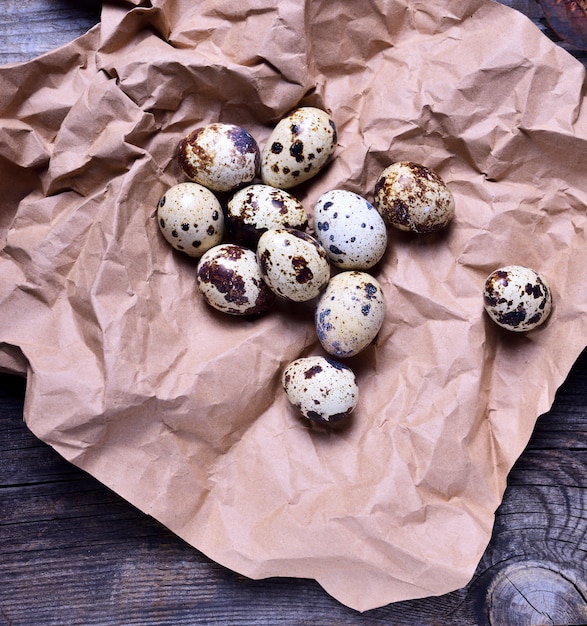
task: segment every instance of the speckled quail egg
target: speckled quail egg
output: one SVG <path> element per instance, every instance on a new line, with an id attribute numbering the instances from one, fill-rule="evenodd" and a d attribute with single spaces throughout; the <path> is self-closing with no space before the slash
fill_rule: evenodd
<path id="1" fill-rule="evenodd" d="M 485 283 L 483 298 L 485 309 L 492 320 L 500 326 L 511 331 L 522 332 L 530 330 L 544 323 L 551 313 L 552 305 L 552 296 L 550 288 L 545 278 L 532 269 L 518 265 L 508 265 L 497 269 L 488 276 Z"/>
<path id="2" fill-rule="evenodd" d="M 336 422 L 348 416 L 357 406 L 359 395 L 359 390 L 354 372 L 346 365 L 327 357 L 319 356 L 309 356 L 300 358 L 290 363 L 284 370 L 282 374 L 282 384 L 289 401 L 298 408 L 302 415 L 310 420 L 322 423 Z"/>
<path id="3" fill-rule="evenodd" d="M 186 182 L 171 186 L 160 199 L 157 208 L 157 218 L 160 229 L 165 239 L 176 249 L 192 257 L 199 257 L 209 249 L 221 242 L 225 231 L 224 219 L 221 205 L 215 195 L 208 189 L 196 183 Z"/>
<path id="4" fill-rule="evenodd" d="M 261 234 L 269 229 L 282 228 L 293 228 L 304 231 L 308 225 L 308 216 L 302 202 L 286 191 L 265 184 L 253 184 L 237 191 L 228 202 L 225 216 L 227 227 L 235 238 L 240 242 L 251 247 L 255 247 Z"/>
<path id="5" fill-rule="evenodd" d="M 382 258 L 387 246 L 387 229 L 382 217 L 376 209 L 364 197 L 347 190 L 337 189 L 325 193 L 320 196 L 314 208 L 314 230 L 315 236 L 325 249 L 331 263 L 342 269 L 354 269 L 365 270 L 371 268 Z"/>
<path id="6" fill-rule="evenodd" d="M 298 108 L 278 122 L 271 134 L 261 156 L 261 177 L 264 183 L 283 189 L 291 188 L 314 177 L 326 164 L 334 152 L 338 141 L 336 126 L 330 115 L 321 109 L 306 106 Z"/>
<path id="7" fill-rule="evenodd" d="M 262 234 L 258 242 L 257 251 L 257 256 L 263 277 L 271 289 L 278 295 L 290 301 L 301 302 L 308 301 L 319 295 L 329 281 L 331 269 L 328 259 L 324 250 L 317 240 L 308 234 L 296 229 L 271 229 Z"/>
<path id="8" fill-rule="evenodd" d="M 225 123 L 213 123 L 196 129 L 188 134 L 178 145 L 177 156 L 180 167 L 191 180 L 217 192 L 228 192 L 252 181 L 260 171 L 260 150 L 256 141 L 249 132 L 237 125 Z"/>
<path id="9" fill-rule="evenodd" d="M 333 276 L 318 301 L 315 311 L 315 324 L 318 337 L 324 349 L 333 356 L 343 358 L 355 356 L 373 342 L 382 325 L 385 312 L 383 291 L 378 281 L 368 273 L 359 271 L 346 271 Z"/>
<path id="10" fill-rule="evenodd" d="M 455 208 L 454 197 L 446 184 L 437 173 L 426 167 L 417 163 L 405 161 L 391 164 L 381 174 L 376 182 L 373 203 L 387 224 L 404 231 L 419 233 L 429 233 L 445 228 L 454 216 Z"/>
<path id="11" fill-rule="evenodd" d="M 276 299 L 275 295 L 265 283 L 260 272 L 255 253 L 251 250 L 239 245 L 227 243 L 216 246 L 205 253 L 199 261 L 196 274 L 197 285 L 205 301 L 214 308 L 225 313 L 236 315 L 253 315 L 262 313 L 268 310 Z"/>

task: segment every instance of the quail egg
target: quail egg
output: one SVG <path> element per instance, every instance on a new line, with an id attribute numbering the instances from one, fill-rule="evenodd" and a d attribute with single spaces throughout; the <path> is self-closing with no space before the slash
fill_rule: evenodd
<path id="1" fill-rule="evenodd" d="M 237 244 L 221 244 L 210 249 L 200 259 L 197 267 L 196 278 L 197 285 L 205 301 L 214 308 L 225 313 L 236 315 L 251 315 L 263 313 L 268 310 L 276 299 L 275 295 L 266 284 L 261 276 L 255 253 L 251 250 Z"/>
<path id="2" fill-rule="evenodd" d="M 227 227 L 235 238 L 245 245 L 255 247 L 261 234 L 267 230 L 284 227 L 305 230 L 308 225 L 308 216 L 302 203 L 287 191 L 263 184 L 253 184 L 237 191 L 228 202 L 225 216 Z"/>
<path id="3" fill-rule="evenodd" d="M 168 189 L 158 202 L 157 213 L 157 218 L 160 229 L 167 242 L 176 249 L 192 257 L 199 257 L 212 247 L 220 243 L 224 235 L 225 228 L 222 208 L 216 196 L 208 189 L 196 183 L 188 182 L 175 185 Z"/>
<path id="4" fill-rule="evenodd" d="M 298 302 L 308 301 L 319 295 L 329 281 L 331 268 L 324 250 L 317 240 L 308 234 L 296 229 L 281 228 L 283 229 L 271 229 L 262 234 L 258 241 L 257 256 L 263 277 L 271 289 L 278 295 L 288 300 Z"/>
<path id="5" fill-rule="evenodd" d="M 261 177 L 264 183 L 287 190 L 312 178 L 323 168 L 334 152 L 338 141 L 335 123 L 328 113 L 315 107 L 300 107 L 279 121 L 273 130 L 261 155 Z"/>
<path id="6" fill-rule="evenodd" d="M 340 358 L 353 357 L 372 343 L 382 326 L 385 311 L 383 291 L 378 281 L 368 273 L 354 270 L 342 272 L 332 277 L 317 303 L 315 311 L 315 324 L 318 337 L 323 348 L 331 355 Z"/>
<path id="7" fill-rule="evenodd" d="M 191 180 L 217 192 L 228 192 L 252 181 L 259 172 L 260 164 L 260 151 L 257 143 L 249 132 L 237 125 L 224 123 L 213 123 L 196 129 L 188 134 L 178 145 L 177 156 L 180 167 Z"/>
<path id="8" fill-rule="evenodd" d="M 444 228 L 453 218 L 455 211 L 454 197 L 446 184 L 437 173 L 422 165 L 407 161 L 390 164 L 376 180 L 373 203 L 387 224 L 404 231 L 419 233 L 430 233 Z"/>
<path id="9" fill-rule="evenodd" d="M 310 420 L 323 423 L 336 422 L 348 416 L 357 406 L 359 395 L 359 390 L 354 372 L 347 366 L 330 358 L 321 356 L 310 356 L 300 358 L 290 363 L 284 370 L 282 374 L 282 384 L 289 401 L 298 408 L 302 415 Z"/>
<path id="10" fill-rule="evenodd" d="M 315 236 L 325 249 L 331 263 L 339 268 L 365 270 L 371 268 L 382 258 L 387 246 L 387 229 L 382 217 L 376 209 L 365 198 L 351 191 L 337 189 L 325 193 L 320 196 L 314 208 L 314 230 Z"/>
<path id="11" fill-rule="evenodd" d="M 551 313 L 552 305 L 552 296 L 550 288 L 545 278 L 532 269 L 518 265 L 508 265 L 497 269 L 490 274 L 486 280 L 483 295 L 484 307 L 491 319 L 500 326 L 509 330 L 517 332 L 528 331 L 544 323 Z"/>

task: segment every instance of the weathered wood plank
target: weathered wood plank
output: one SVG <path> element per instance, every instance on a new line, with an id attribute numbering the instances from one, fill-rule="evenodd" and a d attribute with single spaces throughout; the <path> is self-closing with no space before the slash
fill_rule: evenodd
<path id="1" fill-rule="evenodd" d="M 102 3 L 97 0 L 3 0 L 0 17 L 0 64 L 23 62 L 68 43 L 88 30 L 99 22 Z"/>

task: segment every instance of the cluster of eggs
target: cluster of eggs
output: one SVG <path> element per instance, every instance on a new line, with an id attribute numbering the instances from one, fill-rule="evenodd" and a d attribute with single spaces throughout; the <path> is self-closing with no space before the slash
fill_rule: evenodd
<path id="1" fill-rule="evenodd" d="M 406 161 L 394 163 L 385 168 L 375 184 L 373 203 L 351 191 L 336 188 L 321 195 L 313 208 L 312 235 L 308 231 L 311 222 L 302 203 L 289 190 L 317 175 L 330 160 L 338 143 L 335 123 L 324 110 L 309 106 L 298 108 L 277 123 L 262 152 L 251 134 L 235 124 L 213 123 L 194 130 L 179 143 L 177 160 L 189 180 L 170 187 L 158 201 L 157 218 L 161 232 L 171 246 L 197 260 L 196 284 L 204 300 L 213 308 L 229 315 L 257 315 L 267 312 L 279 297 L 291 302 L 315 301 L 314 319 L 317 336 L 327 355 L 297 358 L 284 369 L 281 379 L 287 397 L 307 419 L 320 422 L 334 422 L 352 413 L 358 401 L 358 386 L 352 369 L 339 360 L 357 355 L 373 342 L 382 327 L 385 309 L 383 288 L 369 271 L 382 259 L 388 244 L 387 227 L 418 233 L 431 233 L 446 227 L 455 215 L 455 201 L 445 182 L 434 172 L 421 164 Z M 540 275 L 531 275 L 541 288 L 524 285 L 516 300 L 513 289 L 524 276 L 521 270 L 512 266 L 486 283 L 484 302 L 490 316 L 499 324 L 514 330 L 526 330 L 544 321 L 550 310 L 550 290 Z M 507 316 L 515 301 L 519 313 Z M 223 207 L 219 199 L 220 194 L 228 194 Z M 525 318 L 521 311 L 531 311 Z"/>

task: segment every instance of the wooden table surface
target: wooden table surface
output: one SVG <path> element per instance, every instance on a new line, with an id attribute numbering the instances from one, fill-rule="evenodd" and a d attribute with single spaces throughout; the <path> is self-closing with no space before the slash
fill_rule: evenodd
<path id="1" fill-rule="evenodd" d="M 496 517 L 493 537 L 470 584 L 444 596 L 397 603 L 361 614 L 342 606 L 312 581 L 285 578 L 251 581 L 216 564 L 80 470 L 69 464 L 30 433 L 22 421 L 24 381 L 10 375 L 0 374 L 0 625 L 25 626 L 112 624 L 164 625 L 187 624 L 267 626 L 286 625 L 482 625 L 587 624 L 587 350 L 579 359 L 558 394 L 552 409 L 538 419 L 534 434 L 509 476 L 508 487 Z M 23 61 L 68 42 L 99 22 L 101 3 L 91 0 L 2 0 L 0 19 L 0 64 Z M 533 0 L 503 1 L 530 16 L 549 37 L 556 39 L 543 21 L 540 6 Z M 557 42 L 584 62 L 585 54 Z"/>

